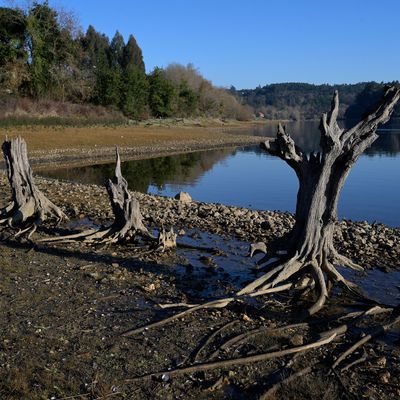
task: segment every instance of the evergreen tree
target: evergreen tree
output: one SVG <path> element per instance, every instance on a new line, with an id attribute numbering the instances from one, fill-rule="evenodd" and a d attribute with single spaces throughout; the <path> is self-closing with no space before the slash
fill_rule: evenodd
<path id="1" fill-rule="evenodd" d="M 191 116 L 195 114 L 198 105 L 199 99 L 199 95 L 193 90 L 189 87 L 186 81 L 182 81 L 179 86 L 178 99 L 178 107 L 177 112 L 182 116 Z"/>
<path id="2" fill-rule="evenodd" d="M 94 92 L 93 101 L 97 104 L 105 106 L 113 106 L 117 107 L 120 105 L 121 91 L 121 73 L 119 69 L 115 68 L 104 67 L 99 69 L 96 73 L 96 83 Z"/>
<path id="3" fill-rule="evenodd" d="M 173 115 L 173 105 L 175 98 L 175 92 L 174 87 L 171 82 L 166 79 L 164 75 L 164 71 L 160 68 L 156 67 L 150 75 L 149 78 L 150 89 L 149 90 L 149 105 L 153 116 L 162 118 L 169 117 Z"/>
<path id="4" fill-rule="evenodd" d="M 143 59 L 142 51 L 138 45 L 133 35 L 130 35 L 127 43 L 123 50 L 122 65 L 123 69 L 127 69 L 132 66 L 136 66 L 138 68 L 143 72 L 145 72 L 145 65 Z"/>
<path id="5" fill-rule="evenodd" d="M 57 14 L 54 10 L 50 8 L 47 1 L 42 4 L 35 2 L 29 12 L 27 18 L 27 42 L 29 54 L 28 59 L 30 63 L 30 71 L 31 75 L 30 88 L 31 94 L 35 96 L 45 96 L 49 94 L 55 85 L 54 66 L 59 62 L 66 58 L 66 44 L 57 21 Z"/>
<path id="6" fill-rule="evenodd" d="M 145 74 L 141 69 L 136 66 L 130 66 L 124 71 L 121 88 L 121 102 L 120 106 L 125 115 L 137 120 L 142 118 L 146 115 L 149 91 L 149 84 Z"/>
<path id="7" fill-rule="evenodd" d="M 112 68 L 122 69 L 123 60 L 123 56 L 125 45 L 124 40 L 121 34 L 117 31 L 111 41 L 109 49 L 109 63 L 111 67 Z"/>
<path id="8" fill-rule="evenodd" d="M 92 25 L 89 26 L 85 35 L 81 40 L 82 47 L 84 52 L 84 59 L 85 67 L 90 69 L 94 69 L 103 67 L 108 66 L 108 62 L 109 40 L 105 35 L 100 33 L 96 31 Z"/>

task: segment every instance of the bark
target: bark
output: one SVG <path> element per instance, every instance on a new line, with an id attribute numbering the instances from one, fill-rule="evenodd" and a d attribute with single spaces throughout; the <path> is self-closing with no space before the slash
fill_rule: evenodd
<path id="1" fill-rule="evenodd" d="M 128 191 L 128 184 L 121 172 L 121 159 L 117 148 L 116 151 L 116 164 L 114 177 L 108 181 L 107 190 L 114 215 L 114 221 L 109 227 L 97 230 L 89 230 L 76 234 L 46 239 L 41 242 L 65 242 L 81 240 L 87 243 L 116 243 L 125 241 L 134 240 L 137 235 L 144 237 L 153 238 L 143 223 L 143 218 L 140 209 L 139 201 Z"/>
<path id="2" fill-rule="evenodd" d="M 291 233 L 275 243 L 275 250 L 285 250 L 287 255 L 285 259 L 257 281 L 245 288 L 239 293 L 245 294 L 255 290 L 272 287 L 290 278 L 301 270 L 309 269 L 319 291 L 318 300 L 309 311 L 310 315 L 317 312 L 323 305 L 328 295 L 327 290 L 327 280 L 344 283 L 348 287 L 353 286 L 344 279 L 336 269 L 335 264 L 346 266 L 358 270 L 363 269 L 337 252 L 333 244 L 333 237 L 337 215 L 337 205 L 341 190 L 352 166 L 360 156 L 377 138 L 376 130 L 379 125 L 388 121 L 395 105 L 400 97 L 400 89 L 392 87 L 388 90 L 378 107 L 363 120 L 350 129 L 346 130 L 340 128 L 336 122 L 339 109 L 339 99 L 337 91 L 334 95 L 330 112 L 322 115 L 320 126 L 321 135 L 320 142 L 320 152 L 308 155 L 296 145 L 283 126 L 279 125 L 276 139 L 263 143 L 262 147 L 268 152 L 281 158 L 293 168 L 299 180 L 295 220 L 295 224 Z M 267 256 L 263 261 L 267 261 Z"/>
<path id="3" fill-rule="evenodd" d="M 32 235 L 38 225 L 47 219 L 51 219 L 58 223 L 63 219 L 67 219 L 64 213 L 45 196 L 36 186 L 34 180 L 32 171 L 28 159 L 26 141 L 20 137 L 11 140 L 7 140 L 3 143 L 2 148 L 6 163 L 7 173 L 12 192 L 12 201 L 8 206 L 0 210 L 0 224 L 7 224 L 11 227 L 20 229 L 16 236 L 18 236 L 24 233 L 28 233 L 28 238 Z"/>

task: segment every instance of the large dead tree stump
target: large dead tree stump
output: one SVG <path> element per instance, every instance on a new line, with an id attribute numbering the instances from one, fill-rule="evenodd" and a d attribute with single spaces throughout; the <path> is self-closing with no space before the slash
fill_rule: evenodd
<path id="1" fill-rule="evenodd" d="M 268 152 L 285 160 L 295 171 L 300 183 L 297 199 L 296 220 L 293 230 L 286 236 L 277 240 L 273 247 L 275 251 L 263 258 L 263 262 L 267 263 L 271 257 L 282 257 L 267 266 L 269 271 L 230 296 L 213 300 L 200 304 L 179 303 L 162 305 L 162 308 L 187 308 L 162 320 L 124 332 L 122 336 L 132 336 L 151 328 L 160 327 L 203 309 L 223 308 L 232 302 L 247 297 L 252 298 L 289 290 L 299 290 L 316 287 L 318 291 L 318 299 L 308 311 L 309 316 L 322 308 L 328 296 L 328 282 L 341 283 L 350 289 L 353 285 L 337 271 L 336 265 L 348 266 L 358 270 L 363 269 L 336 251 L 333 244 L 333 236 L 337 212 L 337 206 L 339 195 L 349 171 L 358 158 L 377 138 L 376 130 L 379 125 L 388 121 L 395 105 L 400 100 L 400 89 L 392 87 L 385 94 L 379 105 L 366 117 L 352 128 L 345 130 L 340 128 L 336 122 L 339 109 L 339 96 L 335 91 L 330 112 L 323 115 L 320 123 L 321 138 L 320 142 L 321 152 L 308 155 L 296 145 L 284 127 L 279 125 L 276 139 L 266 142 L 262 145 Z M 266 244 L 259 243 L 251 246 L 251 253 L 258 251 L 266 252 Z"/>
<path id="2" fill-rule="evenodd" d="M 27 148 L 25 140 L 20 137 L 11 140 L 7 140 L 3 143 L 2 148 L 6 163 L 7 173 L 8 178 L 12 191 L 12 201 L 8 206 L 0 210 L 0 224 L 7 224 L 13 228 L 19 228 L 18 236 L 24 233 L 28 233 L 28 239 L 40 224 L 47 219 L 52 219 L 58 223 L 63 219 L 67 218 L 63 212 L 55 205 L 36 187 L 27 154 Z"/>
<path id="3" fill-rule="evenodd" d="M 310 271 L 319 290 L 318 301 L 308 310 L 311 315 L 322 307 L 328 295 L 327 282 L 341 282 L 347 286 L 351 286 L 336 269 L 335 265 L 346 266 L 358 270 L 363 269 L 335 250 L 333 240 L 339 195 L 350 170 L 359 157 L 377 138 L 376 130 L 379 125 L 388 121 L 393 110 L 400 97 L 400 89 L 390 87 L 378 107 L 360 122 L 350 129 L 341 129 L 337 123 L 339 107 L 339 95 L 335 92 L 330 112 L 322 115 L 320 126 L 320 152 L 307 155 L 294 141 L 283 126 L 279 125 L 276 139 L 263 143 L 262 147 L 271 154 L 279 157 L 285 161 L 294 169 L 299 181 L 295 220 L 295 225 L 290 233 L 273 244 L 274 251 L 263 259 L 263 263 L 277 254 L 287 253 L 283 259 L 270 268 L 269 272 L 239 292 L 239 294 L 246 294 L 257 290 L 271 288 L 287 280 L 301 271 Z"/>
<path id="4" fill-rule="evenodd" d="M 66 242 L 80 240 L 86 243 L 102 243 L 109 244 L 127 241 L 134 240 L 137 235 L 148 238 L 153 238 L 148 230 L 143 223 L 143 219 L 138 201 L 128 190 L 128 184 L 121 172 L 121 159 L 117 148 L 116 151 L 116 164 L 114 177 L 108 181 L 107 190 L 114 216 L 114 221 L 109 227 L 96 230 L 88 230 L 75 234 L 40 240 L 43 242 Z"/>

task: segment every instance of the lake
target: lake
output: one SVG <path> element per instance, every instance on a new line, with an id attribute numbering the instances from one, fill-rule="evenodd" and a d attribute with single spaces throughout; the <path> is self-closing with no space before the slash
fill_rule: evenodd
<path id="1" fill-rule="evenodd" d="M 298 186 L 297 179 L 292 169 L 283 161 L 266 153 L 257 146 L 247 148 L 215 150 L 142 160 L 129 161 L 122 164 L 122 171 L 129 184 L 130 189 L 165 196 L 173 196 L 180 191 L 188 191 L 194 200 L 266 210 L 294 211 Z M 339 218 L 382 222 L 390 226 L 400 227 L 400 120 L 395 120 L 378 131 L 379 137 L 353 167 L 343 189 L 339 204 Z M 114 164 L 105 164 L 84 167 L 66 168 L 40 172 L 44 176 L 82 183 L 104 184 L 113 174 Z M 318 121 L 304 121 L 287 123 L 287 128 L 298 144 L 307 152 L 318 150 L 319 139 Z M 276 124 L 254 127 L 247 133 L 261 136 L 275 136 Z"/>

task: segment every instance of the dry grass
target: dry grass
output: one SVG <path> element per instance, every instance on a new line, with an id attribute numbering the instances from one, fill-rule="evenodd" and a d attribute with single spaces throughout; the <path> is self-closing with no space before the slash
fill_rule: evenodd
<path id="1" fill-rule="evenodd" d="M 226 133 L 223 133 L 220 128 L 213 128 L 179 127 L 171 128 L 155 127 L 127 126 L 105 127 L 101 126 L 93 127 L 52 127 L 30 126 L 23 126 L 1 129 L 2 133 L 10 138 L 20 135 L 26 140 L 29 150 L 33 152 L 42 150 L 73 149 L 81 148 L 106 147 L 111 147 L 117 145 L 123 147 L 131 147 L 150 146 L 155 144 L 166 143 L 174 141 L 184 142 L 188 141 L 226 138 Z"/>

